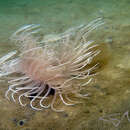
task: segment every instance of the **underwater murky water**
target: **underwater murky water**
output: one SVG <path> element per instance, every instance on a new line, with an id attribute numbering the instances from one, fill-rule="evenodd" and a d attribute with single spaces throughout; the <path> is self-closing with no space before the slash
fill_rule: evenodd
<path id="1" fill-rule="evenodd" d="M 16 103 L 9 101 L 5 98 L 5 92 L 8 88 L 7 84 L 1 81 L 0 86 L 0 130 L 69 130 L 126 130 L 130 129 L 130 101 L 129 103 L 130 95 L 130 0 L 43 0 L 1 0 L 0 3 L 0 57 L 9 52 L 16 49 L 16 46 L 12 43 L 9 40 L 10 35 L 17 30 L 20 26 L 28 24 L 41 24 L 42 30 L 44 34 L 61 33 L 67 29 L 81 24 L 85 24 L 99 17 L 101 17 L 105 23 L 103 26 L 97 29 L 90 35 L 89 39 L 94 40 L 99 44 L 99 48 L 103 51 L 100 55 L 96 60 L 101 64 L 98 70 L 98 75 L 96 75 L 94 80 L 86 87 L 86 92 L 90 93 L 90 96 L 86 99 L 79 99 L 84 101 L 82 104 L 78 104 L 74 106 L 62 106 L 65 110 L 64 112 L 58 113 L 55 112 L 50 109 L 46 109 L 41 111 L 36 111 L 32 110 L 29 106 L 23 107 Z"/>

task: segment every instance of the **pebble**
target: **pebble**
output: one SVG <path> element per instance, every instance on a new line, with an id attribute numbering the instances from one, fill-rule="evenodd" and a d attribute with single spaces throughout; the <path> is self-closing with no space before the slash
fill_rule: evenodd
<path id="1" fill-rule="evenodd" d="M 112 37 L 108 37 L 105 41 L 107 43 L 112 43 L 113 41 Z"/>

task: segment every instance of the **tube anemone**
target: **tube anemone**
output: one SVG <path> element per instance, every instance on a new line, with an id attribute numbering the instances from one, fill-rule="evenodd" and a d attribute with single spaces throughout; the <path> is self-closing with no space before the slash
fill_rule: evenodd
<path id="1" fill-rule="evenodd" d="M 15 95 L 16 93 L 18 96 L 18 100 L 21 106 L 25 106 L 26 104 L 22 102 L 24 97 L 30 98 L 30 105 L 32 109 L 38 110 L 42 110 L 42 108 L 50 108 L 55 111 L 59 112 L 63 110 L 57 110 L 54 106 L 56 100 L 60 100 L 63 104 L 68 105 L 74 105 L 73 102 L 68 95 L 72 94 L 78 97 L 83 97 L 88 95 L 81 95 L 80 90 L 89 84 L 95 74 L 91 72 L 98 66 L 98 62 L 90 67 L 93 58 L 97 56 L 101 50 L 95 49 L 98 45 L 93 43 L 95 41 L 87 41 L 87 38 L 91 31 L 103 24 L 102 20 L 99 18 L 86 25 L 81 25 L 77 27 L 69 29 L 63 33 L 56 35 L 38 36 L 39 29 L 39 25 L 32 24 L 24 26 L 19 29 L 11 36 L 11 40 L 17 44 L 21 48 L 18 50 L 19 55 L 15 55 L 17 51 L 13 51 L 4 56 L 0 60 L 0 77 L 6 76 L 7 77 L 11 76 L 11 78 L 8 78 L 9 87 L 4 96 L 9 99 L 12 98 L 14 102 L 16 102 Z M 36 101 L 39 105 L 39 107 L 36 106 Z"/>

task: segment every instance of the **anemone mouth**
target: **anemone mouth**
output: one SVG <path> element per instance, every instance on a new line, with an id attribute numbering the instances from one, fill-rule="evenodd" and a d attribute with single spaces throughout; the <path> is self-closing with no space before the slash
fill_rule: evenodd
<path id="1" fill-rule="evenodd" d="M 55 92 L 55 89 L 51 88 L 48 94 L 47 93 L 47 97 L 52 96 L 54 96 Z M 49 88 L 49 85 L 48 84 L 44 85 L 46 86 L 45 91 L 46 92 L 42 92 L 40 96 L 44 96 L 47 92 Z M 28 95 L 30 96 L 29 99 L 31 100 L 39 93 L 38 92 Z"/>
<path id="2" fill-rule="evenodd" d="M 39 25 L 33 25 L 35 24 L 25 26 L 21 28 L 12 35 L 11 39 L 21 47 L 19 56 L 15 57 L 16 52 L 12 51 L 0 59 L 0 77 L 8 76 L 12 75 L 16 75 L 15 77 L 11 76 L 12 77 L 8 79 L 9 87 L 6 92 L 5 97 L 9 99 L 11 98 L 16 103 L 16 96 L 21 106 L 26 106 L 27 103 L 25 102 L 24 98 L 30 99 L 29 103 L 32 109 L 37 110 L 41 110 L 44 108 L 50 108 L 57 112 L 63 111 L 55 108 L 55 103 L 59 100 L 65 105 L 69 106 L 73 105 L 78 102 L 73 101 L 69 96 L 69 94 L 73 94 L 77 97 L 85 97 L 89 94 L 83 95 L 80 94 L 80 90 L 84 89 L 92 80 L 95 75 L 94 71 L 98 67 L 99 63 L 92 64 L 93 60 L 101 51 L 95 47 L 99 46 L 92 41 L 87 41 L 87 36 L 88 38 L 89 33 L 99 26 L 103 24 L 102 20 L 99 18 L 86 25 L 81 25 L 75 28 L 73 28 L 61 34 L 54 36 L 50 36 L 41 38 L 37 37 L 33 37 L 33 35 L 38 33 L 39 29 Z M 35 105 L 36 102 L 39 105 Z"/>

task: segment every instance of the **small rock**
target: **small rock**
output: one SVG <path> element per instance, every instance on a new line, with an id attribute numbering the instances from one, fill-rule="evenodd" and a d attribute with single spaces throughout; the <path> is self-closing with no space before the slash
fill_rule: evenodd
<path id="1" fill-rule="evenodd" d="M 113 41 L 112 37 L 108 37 L 105 41 L 107 43 L 112 43 Z"/>

